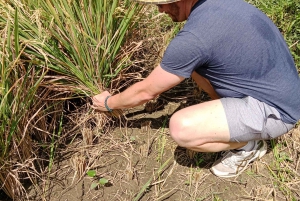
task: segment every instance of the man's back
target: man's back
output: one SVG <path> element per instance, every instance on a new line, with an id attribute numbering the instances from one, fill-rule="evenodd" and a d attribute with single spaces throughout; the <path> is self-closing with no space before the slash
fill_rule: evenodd
<path id="1" fill-rule="evenodd" d="M 199 2 L 194 6 L 190 16 L 183 29 L 170 44 L 166 52 L 161 65 L 165 70 L 181 76 L 188 77 L 194 70 L 209 80 L 214 87 L 217 93 L 222 97 L 240 97 L 251 96 L 276 108 L 280 113 L 284 121 L 288 123 L 295 123 L 300 117 L 300 80 L 288 48 L 280 32 L 270 19 L 264 14 L 254 7 L 241 0 L 205 0 Z"/>

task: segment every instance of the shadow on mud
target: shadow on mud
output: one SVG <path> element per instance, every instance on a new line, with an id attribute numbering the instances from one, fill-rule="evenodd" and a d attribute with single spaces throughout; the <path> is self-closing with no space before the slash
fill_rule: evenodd
<path id="1" fill-rule="evenodd" d="M 197 167 L 202 168 L 209 169 L 213 163 L 220 155 L 219 153 L 205 153 L 195 152 L 179 146 L 178 145 L 174 152 L 174 159 L 179 165 L 189 167 Z"/>

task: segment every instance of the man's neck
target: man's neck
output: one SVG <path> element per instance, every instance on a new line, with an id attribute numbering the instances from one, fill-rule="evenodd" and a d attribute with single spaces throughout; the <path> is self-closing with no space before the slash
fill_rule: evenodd
<path id="1" fill-rule="evenodd" d="M 186 7 L 187 11 L 186 9 L 187 16 L 186 17 L 188 18 L 192 10 L 192 9 L 194 6 L 198 1 L 199 0 L 184 0 L 182 1 L 186 1 Z"/>

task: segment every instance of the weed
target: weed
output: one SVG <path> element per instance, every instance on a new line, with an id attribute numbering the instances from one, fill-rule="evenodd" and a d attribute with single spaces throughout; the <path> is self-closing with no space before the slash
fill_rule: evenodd
<path id="1" fill-rule="evenodd" d="M 99 178 L 97 182 L 93 182 L 90 187 L 90 189 L 94 189 L 98 187 L 103 187 L 110 182 L 108 180 L 104 178 Z M 96 176 L 96 171 L 94 170 L 89 170 L 88 172 L 87 170 L 87 175 L 90 177 L 95 178 Z"/>

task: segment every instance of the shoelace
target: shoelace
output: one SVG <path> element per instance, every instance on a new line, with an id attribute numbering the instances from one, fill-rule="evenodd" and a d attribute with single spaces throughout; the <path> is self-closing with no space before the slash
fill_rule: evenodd
<path id="1" fill-rule="evenodd" d="M 222 161 L 220 162 L 227 166 L 231 168 L 237 168 L 243 161 L 247 160 L 246 158 L 253 154 L 253 151 L 259 149 L 257 148 L 252 151 L 247 153 L 247 152 L 242 153 L 240 156 L 233 151 L 232 150 L 226 151 L 221 152 L 221 155 L 224 157 Z"/>
<path id="2" fill-rule="evenodd" d="M 229 151 L 228 151 L 226 155 L 222 161 L 223 164 L 230 167 L 231 168 L 235 168 L 237 164 L 238 163 L 242 162 L 244 159 L 244 157 L 243 156 L 239 156 L 234 153 L 235 152 Z M 241 160 L 238 159 L 243 159 Z"/>

